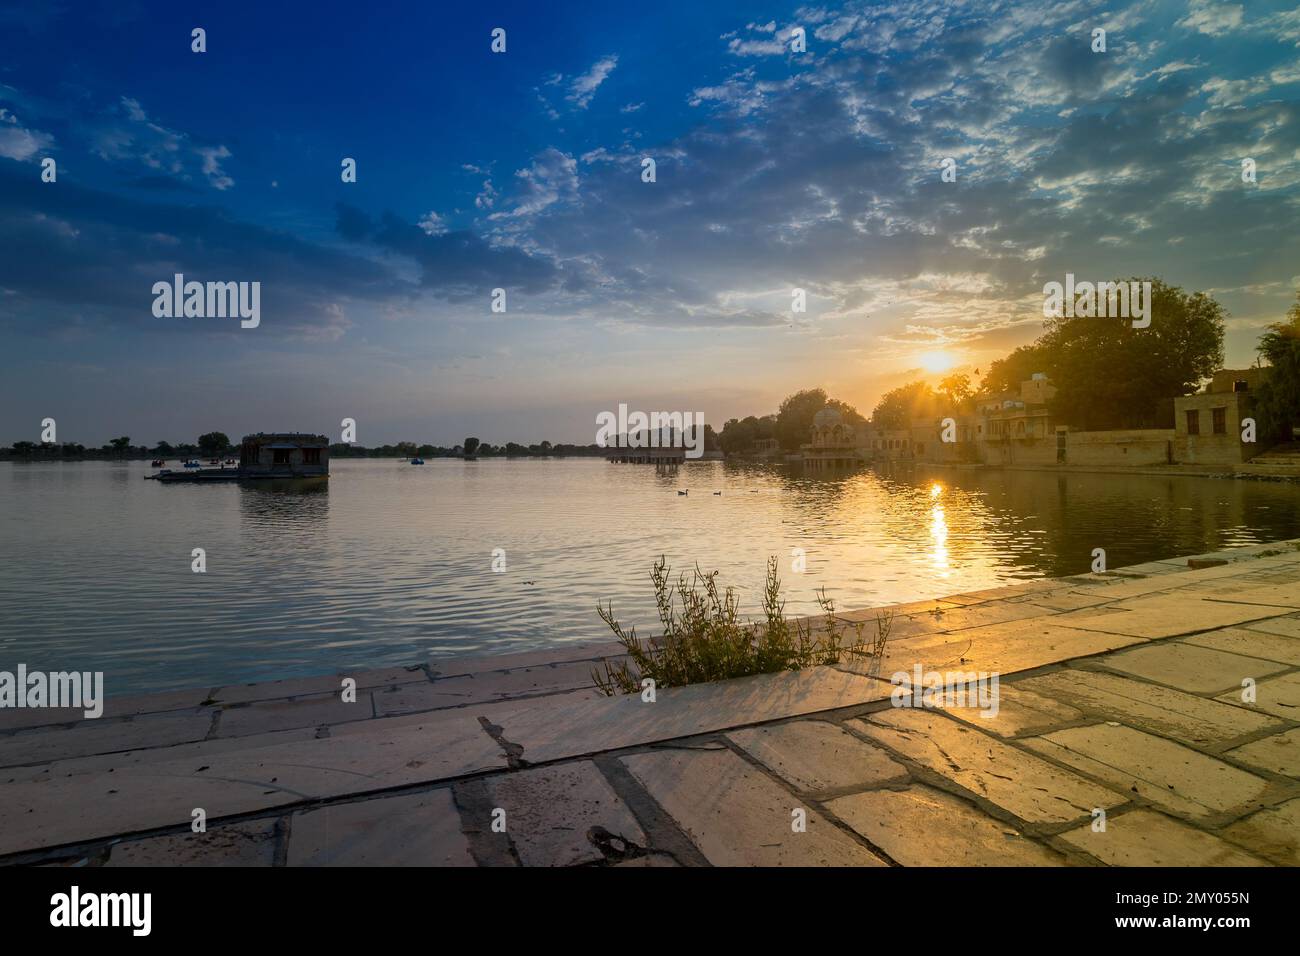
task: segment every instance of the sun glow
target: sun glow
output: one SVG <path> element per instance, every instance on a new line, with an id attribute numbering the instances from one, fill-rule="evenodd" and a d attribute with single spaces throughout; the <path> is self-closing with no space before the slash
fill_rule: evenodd
<path id="1" fill-rule="evenodd" d="M 947 371 L 957 364 L 956 358 L 948 352 L 942 351 L 933 351 L 920 354 L 917 360 L 921 367 L 932 373 L 939 373 Z"/>

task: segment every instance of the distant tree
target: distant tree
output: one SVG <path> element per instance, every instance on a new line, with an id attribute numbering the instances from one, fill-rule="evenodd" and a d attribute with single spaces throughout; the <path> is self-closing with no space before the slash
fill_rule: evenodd
<path id="1" fill-rule="evenodd" d="M 940 410 L 939 399 L 929 385 L 922 381 L 916 381 L 899 387 L 887 392 L 873 410 L 871 423 L 878 428 L 891 429 L 909 428 L 913 420 L 935 418 Z"/>
<path id="2" fill-rule="evenodd" d="M 1286 321 L 1269 325 L 1261 336 L 1257 349 L 1269 365 L 1271 371 L 1257 390 L 1257 416 L 1259 420 L 1259 438 L 1268 442 L 1292 440 L 1295 426 L 1300 425 L 1300 292 L 1288 311 Z"/>
<path id="3" fill-rule="evenodd" d="M 783 400 L 776 416 L 776 435 L 782 448 L 788 451 L 797 451 L 800 445 L 809 441 L 813 420 L 817 412 L 827 405 L 828 397 L 821 387 L 799 391 Z"/>
<path id="4" fill-rule="evenodd" d="M 1191 393 L 1223 364 L 1224 310 L 1216 300 L 1202 293 L 1189 293 L 1153 278 L 1149 328 L 1135 329 L 1127 319 L 1078 317 L 1050 319 L 1045 333 L 1036 344 L 1045 350 L 1048 374 L 1058 391 L 1048 405 L 1055 421 L 1086 430 L 1173 426 L 1171 398 Z"/>
<path id="5" fill-rule="evenodd" d="M 110 450 L 119 458 L 128 452 L 130 448 L 130 439 L 128 435 L 116 438 L 110 439 L 109 446 Z"/>
<path id="6" fill-rule="evenodd" d="M 480 444 L 480 440 L 475 437 L 467 437 L 463 443 L 464 456 L 474 456 Z"/>
<path id="7" fill-rule="evenodd" d="M 154 453 L 162 457 L 171 457 L 175 452 L 172 446 L 166 441 L 159 441 L 154 448 Z"/>
<path id="8" fill-rule="evenodd" d="M 198 446 L 200 451 L 204 456 L 215 457 L 225 453 L 230 446 L 230 440 L 226 434 L 218 431 L 213 431 L 198 437 Z"/>
<path id="9" fill-rule="evenodd" d="M 993 397 L 1008 394 L 1019 394 L 1021 383 L 1030 379 L 1034 373 L 1047 372 L 1047 351 L 1037 343 L 1017 348 L 1006 357 L 993 361 L 980 383 L 977 394 L 982 397 Z"/>
<path id="10" fill-rule="evenodd" d="M 952 373 L 940 381 L 938 390 L 944 397 L 951 409 L 959 409 L 966 404 L 973 394 L 970 377 L 962 373 Z"/>
<path id="11" fill-rule="evenodd" d="M 14 443 L 11 450 L 15 456 L 27 457 L 32 455 L 37 446 L 34 442 L 28 441 L 19 441 Z"/>

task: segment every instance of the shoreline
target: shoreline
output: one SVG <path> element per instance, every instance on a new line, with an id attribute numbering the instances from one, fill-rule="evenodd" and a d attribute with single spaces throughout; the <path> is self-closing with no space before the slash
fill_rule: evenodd
<path id="1" fill-rule="evenodd" d="M 589 671 L 620 648 L 603 644 L 356 672 L 357 702 L 340 700 L 340 675 L 109 699 L 102 719 L 0 710 L 0 764 L 9 781 L 0 794 L 0 861 L 143 865 L 174 862 L 270 864 L 373 863 L 604 865 L 944 863 L 917 853 L 992 852 L 1002 862 L 1024 865 L 1091 864 L 1183 860 L 1194 850 L 1248 865 L 1295 861 L 1278 834 L 1300 819 L 1300 771 L 1293 754 L 1300 726 L 1300 538 L 1071 577 L 1046 579 L 900 605 L 879 675 L 856 673 L 847 663 L 660 690 L 654 703 L 596 693 Z M 991 722 L 967 709 L 893 707 L 889 675 L 917 667 L 1002 675 L 1000 712 Z M 918 814 L 950 823 L 974 843 L 926 849 L 896 842 L 870 821 Z M 805 807 L 816 839 L 793 838 L 787 811 L 773 818 L 772 805 Z M 511 808 L 510 839 L 494 838 L 479 816 L 493 806 Z M 1117 841 L 1089 843 L 1089 815 L 1106 806 Z M 1258 681 L 1259 706 L 1234 703 L 1235 667 Z M 190 832 L 192 808 L 205 808 L 208 832 Z M 840 621 L 871 620 L 881 608 L 836 613 Z M 378 821 L 410 838 L 375 842 Z M 1168 786 L 1141 783 L 1151 765 Z M 1113 776 L 1138 778 L 1135 793 Z M 992 841 L 990 827 L 1015 835 Z M 721 823 L 718 799 L 732 809 Z"/>

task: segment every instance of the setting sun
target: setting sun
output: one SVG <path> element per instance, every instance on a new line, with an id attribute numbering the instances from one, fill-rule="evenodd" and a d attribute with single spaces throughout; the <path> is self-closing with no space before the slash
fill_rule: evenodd
<path id="1" fill-rule="evenodd" d="M 931 373 L 939 373 L 947 371 L 957 364 L 956 358 L 948 352 L 940 351 L 921 353 L 917 360 L 920 366 Z"/>

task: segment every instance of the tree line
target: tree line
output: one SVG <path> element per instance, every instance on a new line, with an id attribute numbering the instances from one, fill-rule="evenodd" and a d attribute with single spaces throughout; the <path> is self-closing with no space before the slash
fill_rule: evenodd
<path id="1" fill-rule="evenodd" d="M 935 387 L 920 379 L 888 391 L 871 411 L 870 424 L 881 429 L 905 429 L 915 421 L 935 420 L 952 413 L 972 413 L 980 400 L 1019 396 L 1021 384 L 1037 373 L 1045 374 L 1057 391 L 1047 404 L 1053 421 L 1080 430 L 1174 427 L 1174 397 L 1192 394 L 1224 364 L 1225 309 L 1210 294 L 1184 291 L 1152 277 L 1152 289 L 1150 326 L 1136 330 L 1127 320 L 1081 317 L 1048 319 L 1038 339 L 993 362 L 977 381 L 965 373 L 950 374 Z M 1259 364 L 1271 370 L 1254 393 L 1260 441 L 1289 441 L 1300 422 L 1300 298 L 1300 292 L 1283 320 L 1267 326 L 1257 346 Z M 785 399 L 775 414 L 727 421 L 721 436 L 721 445 L 728 453 L 749 451 L 757 440 L 776 438 L 783 451 L 795 451 L 808 440 L 814 414 L 824 406 L 837 407 L 852 425 L 867 422 L 851 405 L 829 397 L 821 388 L 801 391 Z"/>

